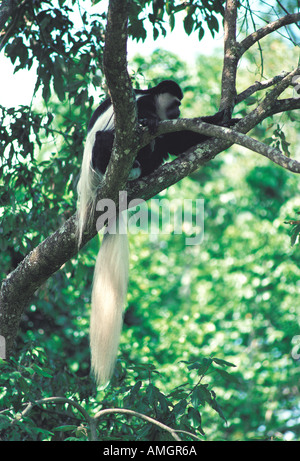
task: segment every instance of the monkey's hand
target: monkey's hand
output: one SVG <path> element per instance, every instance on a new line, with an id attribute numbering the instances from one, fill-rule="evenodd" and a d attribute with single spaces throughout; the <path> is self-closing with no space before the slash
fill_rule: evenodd
<path id="1" fill-rule="evenodd" d="M 149 130 L 150 134 L 155 134 L 158 128 L 158 124 L 159 122 L 157 118 L 141 118 L 143 119 L 139 119 L 139 123 L 144 127 L 147 127 Z"/>
<path id="2" fill-rule="evenodd" d="M 241 118 L 233 118 L 224 123 L 222 123 L 222 126 L 226 127 L 230 127 L 233 126 L 241 120 Z"/>
<path id="3" fill-rule="evenodd" d="M 230 127 L 236 124 L 240 119 L 238 118 L 228 118 L 226 109 L 223 110 L 218 112 L 212 116 L 205 116 L 200 118 L 204 122 L 220 126 L 229 127 Z"/>

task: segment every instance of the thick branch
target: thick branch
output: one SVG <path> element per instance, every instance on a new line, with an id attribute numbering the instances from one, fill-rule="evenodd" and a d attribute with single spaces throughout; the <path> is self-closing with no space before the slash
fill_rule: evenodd
<path id="1" fill-rule="evenodd" d="M 173 132 L 176 125 L 176 131 L 187 129 L 215 138 L 224 139 L 224 138 L 233 144 L 237 144 L 247 148 L 264 156 L 271 160 L 273 162 L 294 173 L 300 173 L 300 163 L 287 157 L 281 153 L 281 151 L 275 148 L 269 146 L 255 139 L 225 127 L 222 127 L 209 124 L 199 121 L 196 126 L 194 120 L 182 119 L 175 123 L 166 122 L 162 123 L 161 125 L 170 127 Z"/>
<path id="2" fill-rule="evenodd" d="M 272 115 L 283 112 L 296 110 L 300 108 L 300 98 L 290 98 L 286 99 L 281 99 L 279 100 L 273 105 L 272 110 Z"/>
<path id="3" fill-rule="evenodd" d="M 0 30 L 3 28 L 6 22 L 11 15 L 12 15 L 13 11 L 16 7 L 17 6 L 15 1 L 13 0 L 3 0 L 3 1 L 0 7 Z"/>
<path id="4" fill-rule="evenodd" d="M 254 44 L 261 39 L 273 32 L 284 26 L 300 21 L 300 13 L 296 13 L 294 14 L 290 14 L 280 18 L 271 23 L 270 23 L 249 35 L 239 44 L 239 58 Z"/>
<path id="5" fill-rule="evenodd" d="M 127 34 L 128 12 L 128 1 L 110 0 L 109 4 L 104 55 L 104 71 L 114 109 L 115 119 L 115 145 L 107 171 L 106 179 L 108 190 L 108 196 L 123 188 L 125 184 L 137 150 L 136 136 L 128 135 L 137 131 L 137 113 L 135 99 L 129 75 L 127 69 Z"/>
<path id="6" fill-rule="evenodd" d="M 67 261 L 79 251 L 76 242 L 76 215 L 73 215 L 64 225 L 46 239 L 31 252 L 27 256 L 18 266 L 13 272 L 9 274 L 2 284 L 0 294 L 0 334 L 6 339 L 6 348 L 8 356 L 12 351 L 13 346 L 22 313 L 35 292 L 41 285 Z"/>
<path id="7" fill-rule="evenodd" d="M 236 39 L 237 0 L 227 0 L 226 4 L 224 22 L 224 61 L 222 75 L 222 84 L 221 97 L 220 110 L 228 108 L 233 109 L 235 103 L 236 93 L 236 77 L 238 60 L 236 48 L 237 44 Z"/>
<path id="8" fill-rule="evenodd" d="M 17 23 L 24 6 L 27 0 L 22 0 L 18 5 L 16 0 L 4 0 L 0 7 L 0 30 L 1 32 L 0 51 L 2 50 L 11 36 L 13 32 L 14 28 Z M 7 21 L 10 17 L 14 17 L 3 36 L 3 30 L 5 25 Z"/>

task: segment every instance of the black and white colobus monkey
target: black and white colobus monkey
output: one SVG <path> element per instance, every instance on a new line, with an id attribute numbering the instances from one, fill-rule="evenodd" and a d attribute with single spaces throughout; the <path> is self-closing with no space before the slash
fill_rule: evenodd
<path id="1" fill-rule="evenodd" d="M 119 233 L 113 234 L 106 233 L 103 240 L 96 262 L 93 282 L 90 333 L 91 354 L 92 368 L 98 383 L 103 384 L 108 382 L 112 374 L 117 354 L 122 325 L 123 309 L 126 299 L 128 278 L 129 256 L 127 235 Z M 92 215 L 95 208 L 96 193 L 110 159 L 114 138 L 114 116 L 112 103 L 108 97 L 95 111 L 88 126 L 88 133 L 84 151 L 80 179 L 78 185 L 79 204 L 78 209 L 78 239 L 80 244 L 84 228 L 92 216 L 87 216 L 89 210 Z M 182 91 L 178 84 L 170 80 L 166 80 L 147 90 L 135 90 L 139 122 L 154 132 L 159 121 L 178 118 L 180 114 L 179 106 L 183 97 Z M 190 148 L 208 139 L 206 136 L 189 131 L 180 131 L 159 136 L 150 145 L 146 146 L 139 151 L 129 177 L 131 179 L 147 176 L 160 166 L 169 154 L 178 155 Z M 203 117 L 203 121 L 214 124 L 222 124 L 223 112 L 219 112 L 213 116 Z"/>

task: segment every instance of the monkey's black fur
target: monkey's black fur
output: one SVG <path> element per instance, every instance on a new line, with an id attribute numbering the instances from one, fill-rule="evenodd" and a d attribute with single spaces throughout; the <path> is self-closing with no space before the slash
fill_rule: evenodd
<path id="1" fill-rule="evenodd" d="M 138 119 L 141 124 L 149 127 L 150 131 L 154 132 L 159 121 L 178 118 L 180 114 L 179 106 L 183 95 L 181 88 L 174 81 L 167 80 L 154 87 L 147 90 L 135 90 L 137 101 Z M 174 155 L 179 155 L 194 146 L 205 141 L 209 137 L 187 130 L 170 133 L 157 137 L 155 141 L 141 149 L 137 154 L 136 161 L 133 167 L 141 169 L 137 177 L 143 177 L 148 175 L 154 171 L 168 158 L 169 154 Z M 96 126 L 103 117 L 103 126 L 99 126 L 100 129 L 96 131 L 92 155 L 92 167 L 104 174 L 110 159 L 114 138 L 114 129 L 112 121 L 113 114 L 112 109 L 111 100 L 108 98 L 97 108 L 92 117 L 88 127 L 88 133 Z M 202 120 L 207 123 L 219 125 L 223 124 L 224 113 L 223 111 L 211 116 L 202 117 Z M 165 98 L 159 96 L 168 94 L 171 97 Z M 108 118 L 106 115 L 110 109 L 111 112 Z"/>
<path id="2" fill-rule="evenodd" d="M 97 257 L 95 268 L 92 293 L 90 338 L 92 366 L 97 382 L 101 384 L 107 384 L 112 375 L 117 354 L 123 318 L 123 310 L 126 300 L 127 286 L 129 270 L 129 255 L 127 234 L 121 233 L 116 225 L 117 233 L 109 232 L 105 233 L 100 250 Z M 97 191 L 110 159 L 114 140 L 114 115 L 111 100 L 108 98 L 97 108 L 90 121 L 84 151 L 80 179 L 78 183 L 78 243 L 80 244 L 85 229 L 91 222 L 96 205 L 97 197 Z M 155 133 L 158 123 L 163 120 L 177 119 L 180 114 L 179 108 L 183 95 L 181 88 L 173 81 L 167 80 L 148 90 L 135 90 L 139 124 L 148 127 L 151 132 Z M 169 155 L 180 155 L 188 149 L 208 139 L 206 136 L 187 130 L 160 135 L 153 141 L 139 151 L 128 179 L 134 179 L 148 175 L 157 169 Z M 213 124 L 229 126 L 236 122 L 231 120 L 224 124 L 224 111 L 211 116 L 201 118 L 205 122 Z M 120 223 L 123 219 L 121 214 L 114 219 Z"/>

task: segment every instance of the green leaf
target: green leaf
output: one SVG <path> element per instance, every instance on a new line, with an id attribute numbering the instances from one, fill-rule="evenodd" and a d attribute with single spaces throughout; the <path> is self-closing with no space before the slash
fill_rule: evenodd
<path id="1" fill-rule="evenodd" d="M 204 36 L 205 32 L 203 27 L 201 25 L 199 28 L 198 37 L 199 41 L 201 41 Z"/>
<path id="2" fill-rule="evenodd" d="M 203 392 L 199 385 L 193 390 L 191 398 L 191 402 L 194 408 L 196 408 L 201 405 L 205 405 L 205 397 Z"/>
<path id="3" fill-rule="evenodd" d="M 137 381 L 131 390 L 130 393 L 131 396 L 136 396 L 138 393 L 142 385 L 142 383 L 139 379 L 139 381 Z"/>
<path id="4" fill-rule="evenodd" d="M 187 405 L 187 401 L 184 399 L 183 399 L 176 404 L 173 409 L 173 413 L 175 416 L 177 418 L 183 415 L 186 409 Z"/>
<path id="5" fill-rule="evenodd" d="M 170 14 L 169 18 L 169 22 L 170 30 L 173 31 L 175 26 L 175 16 L 174 14 Z"/>
<path id="6" fill-rule="evenodd" d="M 61 425 L 63 426 L 59 426 L 52 429 L 53 431 L 57 431 L 64 432 L 77 430 L 78 426 L 74 425 Z"/>
<path id="7" fill-rule="evenodd" d="M 210 358 L 203 358 L 201 362 L 202 363 L 196 362 L 195 362 L 188 366 L 188 368 L 189 370 L 196 369 L 198 370 L 198 375 L 202 375 L 206 373 L 212 363 L 212 359 Z"/>
<path id="8" fill-rule="evenodd" d="M 232 382 L 238 382 L 237 378 L 226 371 L 222 369 L 215 368 L 215 371 L 223 378 L 227 381 Z"/>
<path id="9" fill-rule="evenodd" d="M 167 14 L 170 15 L 171 15 L 173 7 L 173 2 L 169 0 L 169 1 L 166 2 L 166 6 L 165 6 Z"/>
<path id="10" fill-rule="evenodd" d="M 158 38 L 159 34 L 159 32 L 157 28 L 155 26 L 153 29 L 153 39 L 156 40 Z"/>
<path id="11" fill-rule="evenodd" d="M 46 102 L 49 100 L 50 96 L 50 84 L 51 76 L 49 72 L 47 71 L 42 71 L 43 75 L 41 78 L 41 79 L 43 82 L 43 89 L 42 93 L 43 97 Z"/>
<path id="12" fill-rule="evenodd" d="M 192 427 L 198 430 L 203 435 L 205 435 L 204 431 L 202 430 L 201 423 L 201 416 L 198 410 L 195 409 L 191 407 L 188 410 L 188 418 Z"/>
<path id="13" fill-rule="evenodd" d="M 60 101 L 63 102 L 65 98 L 65 85 L 63 77 L 63 69 L 61 65 L 61 61 L 58 56 L 56 56 L 54 66 L 54 89 Z"/>
<path id="14" fill-rule="evenodd" d="M 214 396 L 214 398 L 211 399 L 210 405 L 219 415 L 227 424 L 227 421 L 220 406 Z"/>
<path id="15" fill-rule="evenodd" d="M 200 400 L 202 405 L 206 404 L 204 403 L 206 402 L 210 403 L 212 396 L 211 398 L 211 394 L 207 387 L 207 385 L 200 384 L 197 388 L 198 389 L 197 398 Z"/>
<path id="16" fill-rule="evenodd" d="M 48 369 L 43 369 L 36 364 L 33 364 L 32 367 L 36 372 L 39 375 L 45 377 L 52 378 L 52 374 L 50 374 L 50 370 Z"/>
<path id="17" fill-rule="evenodd" d="M 194 21 L 191 15 L 187 15 L 184 19 L 183 23 L 184 25 L 185 32 L 189 35 L 192 33 L 194 25 Z"/>
<path id="18" fill-rule="evenodd" d="M 214 31 L 217 31 L 218 33 L 219 28 L 219 24 L 217 18 L 214 16 L 212 15 L 207 18 L 207 24 L 212 34 L 213 35 L 214 35 Z"/>
<path id="19" fill-rule="evenodd" d="M 150 405 L 152 405 L 156 403 L 158 399 L 157 396 L 157 388 L 151 384 L 150 383 L 146 391 L 146 394 Z"/>
<path id="20" fill-rule="evenodd" d="M 223 367 L 229 366 L 230 367 L 236 367 L 236 365 L 227 361 L 215 357 L 211 360 L 215 363 L 222 366 Z"/>

